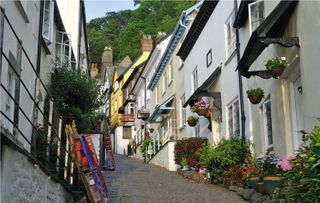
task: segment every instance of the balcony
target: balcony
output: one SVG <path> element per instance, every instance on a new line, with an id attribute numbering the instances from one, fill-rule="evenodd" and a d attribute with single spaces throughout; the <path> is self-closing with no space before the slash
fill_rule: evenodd
<path id="1" fill-rule="evenodd" d="M 123 122 L 134 122 L 135 120 L 135 115 L 133 114 L 124 114 L 120 115 L 120 121 Z"/>
<path id="2" fill-rule="evenodd" d="M 144 120 L 148 119 L 150 115 L 150 111 L 144 108 L 143 108 L 139 110 L 138 109 L 138 113 L 137 118 L 140 119 Z"/>

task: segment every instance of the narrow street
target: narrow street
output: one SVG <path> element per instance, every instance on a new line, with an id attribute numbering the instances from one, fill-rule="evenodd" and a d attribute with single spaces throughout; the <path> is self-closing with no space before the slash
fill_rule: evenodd
<path id="1" fill-rule="evenodd" d="M 210 184 L 202 184 L 194 182 L 190 180 L 184 179 L 176 173 L 168 171 L 160 167 L 149 164 L 143 164 L 141 160 L 139 160 L 118 155 L 116 155 L 116 170 L 112 172 L 106 172 L 108 192 L 111 203 L 152 203 L 167 202 L 202 203 L 212 202 L 216 203 L 245 202 L 235 193 L 229 191 L 221 187 Z"/>

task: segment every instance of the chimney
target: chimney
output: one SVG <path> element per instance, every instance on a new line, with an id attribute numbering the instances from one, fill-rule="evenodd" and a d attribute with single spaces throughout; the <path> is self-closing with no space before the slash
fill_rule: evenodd
<path id="1" fill-rule="evenodd" d="M 113 65 L 113 52 L 111 48 L 109 47 L 105 47 L 102 55 L 102 62 L 103 66 L 108 67 L 112 67 Z"/>
<path id="2" fill-rule="evenodd" d="M 157 36 L 156 37 L 155 41 L 158 42 L 166 36 L 166 33 L 164 32 L 158 32 Z"/>
<path id="3" fill-rule="evenodd" d="M 141 48 L 142 52 L 150 52 L 152 49 L 152 39 L 150 35 L 143 35 L 143 36 L 141 40 Z"/>

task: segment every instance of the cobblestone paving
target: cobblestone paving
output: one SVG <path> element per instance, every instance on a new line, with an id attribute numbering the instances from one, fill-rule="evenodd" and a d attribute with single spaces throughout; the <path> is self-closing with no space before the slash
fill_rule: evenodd
<path id="1" fill-rule="evenodd" d="M 122 156 L 116 155 L 116 171 L 110 172 L 106 172 L 109 198 L 111 203 L 181 203 L 179 202 L 188 203 L 242 203 L 246 202 L 239 197 L 234 193 L 227 190 L 221 187 L 210 184 L 201 184 L 190 180 L 184 179 L 174 172 L 170 172 L 165 169 L 149 164 L 145 164 L 139 160 Z"/>

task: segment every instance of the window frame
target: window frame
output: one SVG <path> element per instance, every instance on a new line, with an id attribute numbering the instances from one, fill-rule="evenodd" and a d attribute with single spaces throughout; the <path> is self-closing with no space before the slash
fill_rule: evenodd
<path id="1" fill-rule="evenodd" d="M 72 44 L 71 42 L 71 38 L 70 34 L 69 34 L 65 32 L 57 31 L 57 35 L 61 35 L 61 41 L 56 40 L 55 45 L 56 43 L 56 57 L 57 61 L 59 61 L 61 67 L 65 64 L 63 63 L 67 63 L 70 65 L 72 61 L 72 52 L 71 48 Z M 68 54 L 65 53 L 66 49 L 65 50 L 66 46 L 68 49 Z M 64 57 L 65 59 L 67 56 L 67 61 L 64 61 Z M 60 46 L 60 50 L 58 50 L 58 46 Z M 60 55 L 59 53 L 58 51 L 60 51 Z"/>
<path id="2" fill-rule="evenodd" d="M 236 49 L 236 30 L 233 26 L 235 18 L 235 11 L 234 8 L 228 17 L 224 25 L 225 35 L 225 42 L 226 56 L 226 60 L 227 60 L 232 56 Z"/>
<path id="3" fill-rule="evenodd" d="M 263 3 L 263 7 L 264 7 L 264 0 L 258 0 L 253 2 L 249 4 L 248 3 L 248 8 L 249 24 L 249 28 L 250 36 L 252 32 L 255 31 L 256 28 L 259 27 L 259 26 L 261 23 L 253 30 L 252 29 L 252 17 L 251 12 L 252 14 L 251 10 L 252 11 L 251 7 L 257 4 Z M 262 20 L 262 22 L 265 18 L 265 9 L 263 8 L 263 18 L 258 20 L 258 21 Z"/>
<path id="4" fill-rule="evenodd" d="M 262 103 L 261 107 L 260 107 L 263 118 L 263 131 L 265 142 L 266 151 L 267 150 L 272 149 L 274 145 L 273 133 L 272 122 L 272 112 L 271 101 L 270 96 Z M 268 118 L 266 114 L 267 112 L 266 106 L 269 102 L 270 106 L 270 114 L 271 136 L 269 134 L 268 125 Z M 269 138 L 271 137 L 271 144 L 269 144 Z"/>
<path id="5" fill-rule="evenodd" d="M 196 91 L 198 87 L 198 74 L 197 65 L 192 72 L 192 92 Z"/>
<path id="6" fill-rule="evenodd" d="M 168 77 L 169 75 L 169 79 L 168 82 L 169 80 L 168 86 L 170 86 L 173 81 L 174 77 L 174 76 L 173 61 L 171 60 L 169 64 L 169 69 L 168 73 L 169 71 Z"/>
<path id="7" fill-rule="evenodd" d="M 227 114 L 226 112 L 227 122 L 227 128 L 228 136 L 230 137 L 236 135 L 240 135 L 241 126 L 240 125 L 240 113 L 239 100 L 240 99 L 236 98 L 226 106 Z M 230 132 L 230 128 L 231 126 L 230 121 L 230 117 L 232 120 L 232 132 Z M 237 102 L 237 108 L 238 114 L 235 114 L 235 107 Z M 231 110 L 231 118 L 230 115 L 230 108 Z M 237 129 L 235 127 L 237 122 Z M 235 121 L 236 119 L 237 121 L 236 123 Z"/>
<path id="8" fill-rule="evenodd" d="M 179 124 L 180 122 L 180 128 L 185 128 L 186 126 L 186 110 L 183 106 L 183 105 L 185 102 L 185 94 L 184 94 L 180 97 L 179 101 L 180 107 L 179 105 L 180 109 L 180 114 L 179 116 L 180 120 Z"/>
<path id="9" fill-rule="evenodd" d="M 54 2 L 51 0 L 46 0 L 44 1 L 43 14 L 42 31 L 42 36 L 46 41 L 49 44 L 53 42 L 53 36 L 54 12 Z M 49 3 L 49 7 L 48 14 L 49 12 L 48 21 L 50 21 L 46 24 L 48 24 L 48 35 L 45 35 L 44 32 L 44 28 L 46 17 L 46 3 Z"/>
<path id="10" fill-rule="evenodd" d="M 167 82 L 167 71 L 164 71 L 163 76 L 162 90 L 162 94 L 163 96 L 166 92 Z"/>
<path id="11" fill-rule="evenodd" d="M 211 49 L 207 52 L 206 56 L 206 60 L 207 68 L 212 64 L 212 49 Z"/>

